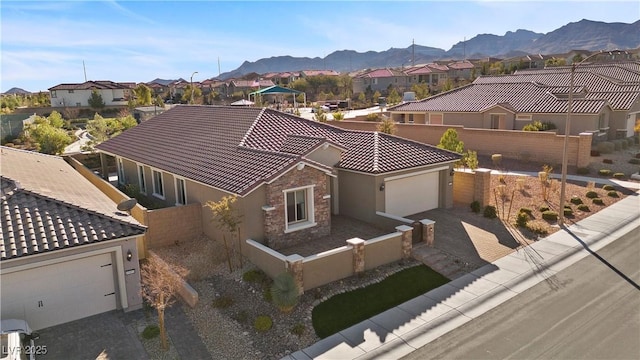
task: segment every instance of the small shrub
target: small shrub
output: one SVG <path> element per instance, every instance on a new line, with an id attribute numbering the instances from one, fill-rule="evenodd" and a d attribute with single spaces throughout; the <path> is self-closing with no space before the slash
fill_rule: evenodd
<path id="1" fill-rule="evenodd" d="M 532 209 L 528 208 L 524 208 L 524 207 L 519 209 L 519 212 L 523 212 L 529 215 L 530 216 L 532 216 Z"/>
<path id="2" fill-rule="evenodd" d="M 604 203 L 602 199 L 600 198 L 596 198 L 592 199 L 593 204 L 600 205 L 604 205 Z"/>
<path id="3" fill-rule="evenodd" d="M 570 208 L 565 207 L 563 212 L 565 217 L 568 217 L 573 216 L 573 210 Z"/>
<path id="4" fill-rule="evenodd" d="M 379 114 L 377 113 L 369 113 L 366 117 L 366 121 L 376 122 L 379 121 Z"/>
<path id="5" fill-rule="evenodd" d="M 619 179 L 620 180 L 625 178 L 625 174 L 623 173 L 614 173 L 613 176 L 615 179 Z"/>
<path id="6" fill-rule="evenodd" d="M 590 212 L 590 210 L 588 206 L 589 205 L 583 204 L 582 204 L 578 206 L 577 209 L 584 212 Z"/>
<path id="7" fill-rule="evenodd" d="M 222 297 L 215 298 L 212 302 L 212 306 L 215 308 L 220 308 L 222 309 L 230 307 L 234 302 L 233 298 L 229 296 L 220 296 Z"/>
<path id="8" fill-rule="evenodd" d="M 558 218 L 558 213 L 554 211 L 550 210 L 548 210 L 542 213 L 542 217 L 544 220 L 551 221 L 556 221 Z"/>
<path id="9" fill-rule="evenodd" d="M 583 201 L 581 200 L 582 199 L 576 196 L 573 196 L 570 201 L 573 204 L 578 205 L 583 204 Z"/>
<path id="10" fill-rule="evenodd" d="M 602 162 L 606 164 L 613 164 L 613 160 L 609 159 L 603 159 L 603 161 Z"/>
<path id="11" fill-rule="evenodd" d="M 628 163 L 637 165 L 640 164 L 640 159 L 636 158 L 633 158 L 629 160 Z"/>
<path id="12" fill-rule="evenodd" d="M 273 325 L 272 319 L 268 316 L 266 315 L 262 315 L 257 317 L 254 323 L 254 325 L 255 329 L 261 332 L 265 332 L 271 329 Z"/>
<path id="13" fill-rule="evenodd" d="M 243 281 L 250 282 L 259 283 L 263 283 L 268 277 L 264 272 L 258 269 L 247 270 L 243 275 Z"/>
<path id="14" fill-rule="evenodd" d="M 618 198 L 619 196 L 617 192 L 613 190 L 607 193 L 608 196 L 614 198 Z"/>
<path id="15" fill-rule="evenodd" d="M 264 300 L 269 303 L 271 303 L 273 299 L 270 287 L 264 287 L 263 290 L 263 300 Z"/>
<path id="16" fill-rule="evenodd" d="M 599 153 L 604 154 L 606 154 L 613 153 L 614 149 L 615 148 L 613 143 L 611 142 L 599 142 L 597 145 L 597 149 Z"/>
<path id="17" fill-rule="evenodd" d="M 344 113 L 340 112 L 336 112 L 331 116 L 333 116 L 333 120 L 338 121 L 340 121 L 344 119 Z"/>
<path id="18" fill-rule="evenodd" d="M 623 150 L 627 149 L 629 146 L 629 144 L 626 139 L 621 139 L 620 142 Z"/>
<path id="19" fill-rule="evenodd" d="M 577 167 L 576 173 L 580 175 L 585 175 L 590 173 L 590 169 L 587 167 L 579 167 L 578 169 Z"/>
<path id="20" fill-rule="evenodd" d="M 303 335 L 306 331 L 306 326 L 302 323 L 296 323 L 291 329 L 291 333 L 295 335 L 299 336 Z"/>
<path id="21" fill-rule="evenodd" d="M 271 288 L 271 293 L 274 304 L 283 312 L 289 312 L 298 303 L 299 295 L 299 290 L 294 278 L 289 272 L 283 272 L 275 277 L 273 284 Z"/>
<path id="22" fill-rule="evenodd" d="M 614 186 L 613 186 L 609 184 L 604 184 L 606 185 L 603 185 L 602 189 L 606 191 L 610 191 L 615 189 Z"/>
<path id="23" fill-rule="evenodd" d="M 484 217 L 492 219 L 497 217 L 497 211 L 495 206 L 489 205 L 484 208 L 484 214 L 483 212 Z"/>
<path id="24" fill-rule="evenodd" d="M 242 324 L 246 324 L 249 318 L 249 315 L 247 311 L 246 310 L 242 310 L 238 312 L 231 318 Z"/>
<path id="25" fill-rule="evenodd" d="M 542 213 L 549 210 L 549 207 L 545 206 L 541 206 L 540 208 L 539 206 L 539 211 Z"/>
<path id="26" fill-rule="evenodd" d="M 146 326 L 142 333 L 142 337 L 147 340 L 155 338 L 160 335 L 160 330 L 158 326 L 156 325 L 150 325 Z"/>
<path id="27" fill-rule="evenodd" d="M 539 221 L 532 221 L 527 223 L 526 228 L 534 233 L 542 235 L 547 235 L 549 231 L 549 226 L 547 223 Z"/>
<path id="28" fill-rule="evenodd" d="M 516 224 L 520 227 L 526 227 L 527 223 L 529 219 L 529 215 L 526 213 L 522 211 L 519 211 L 516 217 Z"/>
<path id="29" fill-rule="evenodd" d="M 481 205 L 480 205 L 479 201 L 474 201 L 470 204 L 471 210 L 475 213 L 479 213 L 481 209 Z"/>
<path id="30" fill-rule="evenodd" d="M 595 199 L 593 198 L 598 198 L 598 194 L 594 191 L 586 191 L 588 192 L 584 195 L 588 198 Z"/>
<path id="31" fill-rule="evenodd" d="M 590 156 L 595 157 L 601 156 L 600 155 L 599 151 L 595 150 L 591 150 L 590 155 Z"/>
<path id="32" fill-rule="evenodd" d="M 611 170 L 607 169 L 600 169 L 598 172 L 599 175 L 608 177 L 611 176 L 612 172 Z"/>

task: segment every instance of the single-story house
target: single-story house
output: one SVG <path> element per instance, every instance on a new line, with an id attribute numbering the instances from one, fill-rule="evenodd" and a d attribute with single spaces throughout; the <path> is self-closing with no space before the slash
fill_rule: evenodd
<path id="1" fill-rule="evenodd" d="M 94 90 L 100 94 L 104 102 L 105 106 L 126 106 L 128 101 L 131 97 L 136 84 L 134 83 L 118 83 L 111 81 L 88 81 L 78 84 L 59 84 L 49 89 L 51 103 L 51 107 L 84 107 L 89 106 L 88 101 Z"/>
<path id="2" fill-rule="evenodd" d="M 558 133 L 564 134 L 567 115 L 568 99 L 570 88 L 570 67 L 557 67 L 540 70 L 530 70 L 518 71 L 512 75 L 490 76 L 481 76 L 471 84 L 415 102 L 401 104 L 388 109 L 393 119 L 399 122 L 450 125 L 460 125 L 470 128 L 478 128 L 512 130 L 520 130 L 526 125 L 534 121 L 555 123 Z M 640 109 L 640 62 L 617 63 L 582 65 L 576 69 L 574 79 L 572 115 L 570 134 L 576 135 L 582 132 L 592 132 L 595 141 L 628 137 L 633 135 L 633 128 Z"/>
<path id="3" fill-rule="evenodd" d="M 1 317 L 25 319 L 33 329 L 41 329 L 116 309 L 127 311 L 142 307 L 139 263 L 136 243 L 147 230 L 127 213 L 117 209 L 117 205 L 66 162 L 63 158 L 4 147 L 0 147 L 1 176 L 2 238 L 0 245 L 0 288 Z"/>
<path id="4" fill-rule="evenodd" d="M 453 206 L 452 187 L 453 164 L 460 158 L 460 154 L 383 133 L 346 130 L 271 109 L 248 107 L 211 106 L 177 106 L 97 146 L 102 155 L 115 157 L 119 183 L 137 185 L 142 193 L 172 205 L 180 205 L 220 200 L 223 196 L 234 195 L 238 197 L 237 208 L 242 215 L 241 236 L 255 240 L 277 249 L 329 234 L 332 214 L 341 214 L 372 223 L 380 222 L 381 213 L 402 216 L 418 213 L 435 208 Z M 202 214 L 203 232 L 217 239 L 219 234 L 210 212 L 206 209 Z"/>

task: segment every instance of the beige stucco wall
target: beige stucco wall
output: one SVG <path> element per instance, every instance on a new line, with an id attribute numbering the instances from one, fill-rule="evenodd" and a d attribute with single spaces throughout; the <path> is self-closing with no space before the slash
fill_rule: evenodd
<path id="1" fill-rule="evenodd" d="M 353 274 L 353 252 L 351 247 L 346 246 L 342 248 L 332 250 L 330 254 L 319 256 L 314 256 L 308 257 L 303 260 L 303 281 L 305 290 L 311 289 L 337 280 L 349 277 Z"/>
<path id="2" fill-rule="evenodd" d="M 177 206 L 152 210 L 148 210 L 147 219 L 148 219 L 147 244 L 148 249 L 171 245 L 195 239 L 203 233 L 202 228 L 202 213 L 203 211 L 201 203 L 192 203 L 184 206 Z"/>
<path id="3" fill-rule="evenodd" d="M 364 254 L 365 252 L 365 271 L 370 270 L 382 265 L 396 261 L 402 258 L 402 238 L 401 233 L 396 233 L 392 236 L 382 236 L 386 239 L 380 242 L 377 238 L 365 241 Z"/>
<path id="4" fill-rule="evenodd" d="M 88 101 L 92 94 L 92 90 L 74 90 L 71 92 L 68 90 L 55 90 L 55 98 L 54 94 L 50 94 L 51 98 L 51 107 L 64 107 L 89 106 Z M 126 101 L 113 101 L 117 98 L 124 98 L 126 94 L 124 93 L 132 90 L 116 89 L 101 89 L 97 91 L 102 97 L 105 106 L 120 105 L 126 105 Z"/>

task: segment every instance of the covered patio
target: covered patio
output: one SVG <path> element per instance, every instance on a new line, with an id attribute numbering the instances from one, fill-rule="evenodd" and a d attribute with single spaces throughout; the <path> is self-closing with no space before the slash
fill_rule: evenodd
<path id="1" fill-rule="evenodd" d="M 293 105 L 294 109 L 298 107 L 296 100 L 296 96 L 299 94 L 303 94 L 304 98 L 304 105 L 306 108 L 306 93 L 292 89 L 276 85 L 275 85 L 249 93 L 249 99 L 250 101 L 253 94 L 253 101 L 256 102 L 256 96 L 271 95 L 292 95 L 293 99 Z"/>

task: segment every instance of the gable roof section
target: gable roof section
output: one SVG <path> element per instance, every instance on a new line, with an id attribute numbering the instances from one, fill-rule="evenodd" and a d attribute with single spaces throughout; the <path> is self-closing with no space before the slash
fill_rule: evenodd
<path id="1" fill-rule="evenodd" d="M 338 167 L 345 169 L 375 174 L 384 172 L 459 160 L 460 155 L 428 145 L 372 132 L 346 130 L 273 110 L 244 107 L 239 108 L 220 106 L 177 106 L 97 146 L 98 150 L 157 168 L 235 194 L 246 195 L 262 183 L 286 171 L 300 161 L 313 162 L 303 156 L 324 143 L 329 143 L 345 150 Z M 374 154 L 375 144 L 380 137 L 394 145 L 391 149 L 400 149 L 400 152 L 389 153 L 384 151 Z"/>
<path id="2" fill-rule="evenodd" d="M 135 87 L 135 83 L 116 83 L 112 81 L 88 81 L 78 84 L 60 84 L 48 89 L 51 91 L 58 90 L 90 90 L 97 89 L 95 90 L 112 89 L 131 89 Z"/>
<path id="3" fill-rule="evenodd" d="M 505 83 L 500 82 L 496 83 L 474 83 L 418 101 L 406 103 L 391 107 L 387 110 L 394 112 L 410 111 L 415 112 L 482 112 L 496 105 L 504 107 L 516 113 L 561 113 L 567 111 L 567 99 L 558 97 L 550 92 L 548 87 L 537 83 L 527 82 Z M 573 105 L 573 113 L 598 113 L 603 106 L 607 105 L 607 99 L 593 99 L 575 98 Z M 573 91 L 580 91 L 579 86 Z"/>
<path id="4" fill-rule="evenodd" d="M 0 159 L 2 163 L 1 225 L 0 260 L 9 259 L 93 243 L 144 234 L 145 228 L 129 215 L 118 211 L 115 203 L 94 186 L 60 157 L 45 155 L 1 147 Z"/>

